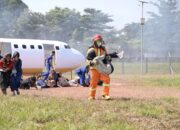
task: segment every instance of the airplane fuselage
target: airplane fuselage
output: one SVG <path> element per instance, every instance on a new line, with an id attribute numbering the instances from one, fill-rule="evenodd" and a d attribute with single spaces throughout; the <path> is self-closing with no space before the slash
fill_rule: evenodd
<path id="1" fill-rule="evenodd" d="M 57 41 L 40 40 L 22 39 L 10 39 L 0 38 L 0 46 L 1 54 L 3 55 L 7 53 L 12 53 L 12 54 L 16 51 L 18 51 L 20 54 L 20 58 L 22 59 L 22 63 L 23 73 L 29 74 L 30 73 L 38 73 L 42 72 L 44 67 L 45 67 L 45 59 L 46 59 L 48 55 L 50 55 L 53 50 L 55 51 L 55 67 L 56 71 L 61 72 L 67 72 L 79 67 L 84 63 L 85 59 L 83 55 L 78 51 L 74 49 L 69 47 L 69 45 L 63 42 Z"/>

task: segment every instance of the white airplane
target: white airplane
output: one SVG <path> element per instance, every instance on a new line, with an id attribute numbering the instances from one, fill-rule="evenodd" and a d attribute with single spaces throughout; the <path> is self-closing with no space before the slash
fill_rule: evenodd
<path id="1" fill-rule="evenodd" d="M 67 72 L 77 68 L 81 66 L 85 61 L 85 57 L 78 51 L 72 48 L 67 44 L 63 42 L 57 41 L 40 40 L 22 39 L 10 39 L 0 38 L 0 45 L 1 55 L 3 55 L 7 53 L 12 53 L 12 54 L 16 51 L 18 51 L 20 54 L 20 58 L 22 59 L 22 63 L 23 73 L 28 74 L 33 74 L 42 72 L 45 65 L 45 58 L 49 55 L 50 55 L 53 50 L 55 51 L 55 67 L 56 71 L 61 72 Z"/>

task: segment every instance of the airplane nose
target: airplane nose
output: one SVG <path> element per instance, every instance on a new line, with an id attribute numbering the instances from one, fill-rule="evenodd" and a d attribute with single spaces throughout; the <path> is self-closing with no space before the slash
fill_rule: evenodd
<path id="1" fill-rule="evenodd" d="M 73 49 L 71 49 L 74 56 L 72 57 L 72 61 L 74 61 L 74 64 L 72 64 L 76 67 L 78 67 L 84 64 L 85 62 L 85 58 L 83 54 L 76 50 L 72 48 Z"/>
<path id="2" fill-rule="evenodd" d="M 57 57 L 56 66 L 58 66 L 62 69 L 66 68 L 70 69 L 74 69 L 79 67 L 85 63 L 85 58 L 82 53 L 81 53 L 75 49 L 71 48 L 71 49 L 62 50 L 57 52 Z"/>

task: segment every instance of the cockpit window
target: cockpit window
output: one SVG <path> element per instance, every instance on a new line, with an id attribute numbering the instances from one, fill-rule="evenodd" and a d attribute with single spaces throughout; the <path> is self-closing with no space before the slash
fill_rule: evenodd
<path id="1" fill-rule="evenodd" d="M 67 49 L 70 49 L 70 46 L 69 45 L 65 45 L 63 46 Z"/>
<path id="2" fill-rule="evenodd" d="M 59 50 L 60 49 L 59 46 L 54 47 L 57 49 L 55 50 Z"/>

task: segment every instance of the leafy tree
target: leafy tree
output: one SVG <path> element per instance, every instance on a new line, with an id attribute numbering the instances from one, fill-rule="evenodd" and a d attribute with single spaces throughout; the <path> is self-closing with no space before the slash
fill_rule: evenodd
<path id="1" fill-rule="evenodd" d="M 119 31 L 119 37 L 120 35 L 119 40 L 121 41 L 122 45 L 121 45 L 124 49 L 126 51 L 126 55 L 130 56 L 134 56 L 132 57 L 136 56 L 136 57 L 140 56 L 140 46 L 141 40 L 140 42 L 141 35 L 140 37 L 141 31 L 140 24 L 138 23 L 132 23 L 130 24 L 126 24 L 124 28 Z"/>
<path id="2" fill-rule="evenodd" d="M 0 22 L 0 33 L 1 37 L 13 37 L 15 33 L 14 33 L 15 31 L 14 26 L 16 23 L 17 18 L 21 15 L 21 13 L 28 9 L 27 5 L 26 5 L 20 0 L 1 0 L 0 3 L 0 19 L 1 17 Z"/>
<path id="3" fill-rule="evenodd" d="M 108 30 L 112 29 L 112 27 L 107 24 L 113 21 L 111 17 L 111 16 L 108 15 L 104 13 L 99 10 L 91 9 L 92 8 L 88 8 L 84 10 L 84 14 L 81 18 L 81 27 L 84 33 L 84 37 L 88 39 L 89 38 L 93 36 L 95 34 L 102 34 Z"/>
<path id="4" fill-rule="evenodd" d="M 129 24 L 124 25 L 126 26 L 120 31 L 124 34 L 125 37 L 126 35 L 126 39 L 129 40 L 136 39 L 140 39 L 140 33 L 141 35 L 140 29 L 140 25 L 137 23 L 133 23 Z"/>
<path id="5" fill-rule="evenodd" d="M 21 14 L 21 16 L 17 19 L 15 29 L 15 37 L 21 38 L 25 38 L 40 39 L 46 39 L 46 34 L 45 19 L 44 15 L 43 15 L 39 13 L 34 13 L 30 11 L 25 11 L 25 12 Z"/>
<path id="6" fill-rule="evenodd" d="M 177 1 L 175 0 L 159 0 L 155 2 L 151 2 L 151 4 L 155 6 L 159 11 L 157 14 L 153 12 L 148 13 L 152 16 L 151 17 L 146 23 L 144 27 L 144 53 L 147 53 L 152 54 L 158 56 L 167 56 L 168 53 L 171 52 L 171 54 L 180 52 L 179 49 L 180 45 L 179 44 L 180 38 L 179 40 L 180 35 L 179 30 L 180 32 L 180 21 L 179 23 L 180 18 L 180 14 L 177 8 Z M 129 46 L 130 47 L 136 49 L 140 51 L 141 29 L 139 24 L 137 23 L 133 23 L 127 25 L 122 29 L 120 34 L 123 33 L 123 35 L 121 35 L 121 39 L 124 39 Z"/>
<path id="7" fill-rule="evenodd" d="M 80 13 L 75 11 L 76 10 L 71 10 L 67 8 L 63 9 L 57 7 L 54 9 L 49 11 L 46 15 L 46 25 L 48 29 L 48 35 L 50 38 L 51 39 L 55 39 L 68 42 L 71 38 L 76 28 L 79 27 L 80 23 Z"/>
<path id="8" fill-rule="evenodd" d="M 152 2 L 153 5 L 158 8 L 159 12 L 159 14 L 156 14 L 152 12 L 149 12 L 152 18 L 149 20 L 146 26 L 147 27 L 145 31 L 146 32 L 145 37 L 147 38 L 146 40 L 147 46 L 145 47 L 150 49 L 148 50 L 151 52 L 161 52 L 165 54 L 166 54 L 169 52 L 175 52 L 175 48 L 178 46 L 176 46 L 179 41 L 176 36 L 177 32 L 177 30 L 180 26 L 180 24 L 177 20 L 179 13 L 177 9 L 177 1 L 175 0 L 158 0 L 158 4 L 156 1 L 156 3 Z"/>

